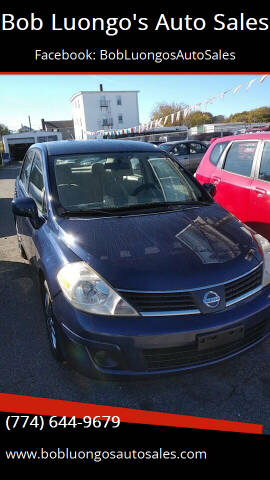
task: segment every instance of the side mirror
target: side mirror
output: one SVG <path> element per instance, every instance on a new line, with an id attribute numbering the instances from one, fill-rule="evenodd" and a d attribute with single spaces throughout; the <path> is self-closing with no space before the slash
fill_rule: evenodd
<path id="1" fill-rule="evenodd" d="M 216 186 L 214 184 L 210 183 L 207 183 L 203 184 L 203 186 L 204 188 L 210 196 L 213 197 L 216 195 Z"/>
<path id="2" fill-rule="evenodd" d="M 32 198 L 28 197 L 26 198 L 16 198 L 12 200 L 12 210 L 14 215 L 19 216 L 28 217 L 32 219 L 36 219 L 38 217 L 38 213 L 36 204 Z"/>
<path id="3" fill-rule="evenodd" d="M 27 217 L 30 219 L 31 223 L 35 229 L 39 228 L 43 225 L 44 221 L 43 219 L 39 217 L 37 207 L 35 202 L 32 198 L 28 197 L 26 198 L 16 198 L 12 200 L 12 211 L 15 216 L 20 216 Z"/>

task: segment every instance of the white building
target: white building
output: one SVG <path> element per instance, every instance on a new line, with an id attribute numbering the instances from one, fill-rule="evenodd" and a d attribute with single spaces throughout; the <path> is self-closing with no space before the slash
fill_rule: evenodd
<path id="1" fill-rule="evenodd" d="M 86 132 L 96 132 L 102 130 L 118 130 L 133 127 L 139 125 L 138 91 L 103 91 L 102 84 L 99 91 L 81 91 L 73 95 L 71 99 L 75 134 L 75 139 L 81 139 L 94 138 Z"/>
<path id="2" fill-rule="evenodd" d="M 45 142 L 52 141 L 62 140 L 62 134 L 59 132 L 32 131 L 31 131 L 23 133 L 17 133 L 5 135 L 2 137 L 4 148 L 4 152 L 8 154 L 11 160 L 22 160 L 27 150 L 32 144 L 37 143 L 41 143 Z"/>

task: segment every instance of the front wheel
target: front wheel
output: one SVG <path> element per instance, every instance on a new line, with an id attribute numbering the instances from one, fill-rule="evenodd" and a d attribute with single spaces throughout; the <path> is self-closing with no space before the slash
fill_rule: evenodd
<path id="1" fill-rule="evenodd" d="M 53 313 L 51 299 L 48 287 L 46 280 L 42 287 L 42 294 L 43 310 L 45 317 L 47 329 L 51 350 L 54 356 L 57 361 L 62 362 L 64 359 L 61 348 L 60 341 L 60 333 L 58 324 Z"/>

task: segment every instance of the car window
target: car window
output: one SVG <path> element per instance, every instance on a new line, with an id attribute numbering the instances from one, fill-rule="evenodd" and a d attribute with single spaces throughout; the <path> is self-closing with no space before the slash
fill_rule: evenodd
<path id="1" fill-rule="evenodd" d="M 177 145 L 173 148 L 172 153 L 176 155 L 188 155 L 188 148 L 187 144 L 183 144 L 185 143 Z"/>
<path id="2" fill-rule="evenodd" d="M 195 154 L 204 153 L 206 151 L 206 147 L 199 143 L 191 142 L 189 145 L 190 150 L 190 154 Z"/>
<path id="3" fill-rule="evenodd" d="M 226 157 L 224 166 L 224 170 L 245 176 L 250 176 L 254 158 L 257 146 L 258 141 L 244 141 L 242 142 L 233 142 L 228 152 Z"/>
<path id="4" fill-rule="evenodd" d="M 28 182 L 31 169 L 34 152 L 32 151 L 30 151 L 26 153 L 24 160 L 23 166 L 21 171 L 20 178 L 26 190 L 27 190 L 28 186 Z"/>
<path id="5" fill-rule="evenodd" d="M 259 173 L 259 177 L 261 180 L 270 181 L 270 142 L 266 142 L 264 145 L 263 153 L 262 155 L 260 168 Z"/>
<path id="6" fill-rule="evenodd" d="M 34 158 L 31 170 L 29 181 L 28 192 L 30 196 L 34 199 L 37 205 L 38 209 L 42 211 L 43 206 L 44 190 L 44 182 L 42 165 L 42 161 L 40 156 L 36 151 Z"/>
<path id="7" fill-rule="evenodd" d="M 210 155 L 209 159 L 212 164 L 216 166 L 217 165 L 222 153 L 227 146 L 229 142 L 218 142 L 212 150 Z"/>

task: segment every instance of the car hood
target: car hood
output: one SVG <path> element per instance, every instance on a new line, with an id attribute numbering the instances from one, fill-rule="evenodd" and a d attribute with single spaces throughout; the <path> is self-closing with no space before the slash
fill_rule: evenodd
<path id="1" fill-rule="evenodd" d="M 202 287 L 227 281 L 244 274 L 258 265 L 261 259 L 257 246 L 247 228 L 233 216 L 215 203 L 208 206 L 185 207 L 180 210 L 146 214 L 136 213 L 120 217 L 72 217 L 68 219 L 60 219 L 58 223 L 58 236 L 79 258 L 89 264 L 106 280 L 114 287 L 120 289 L 149 290 L 177 290 Z"/>

